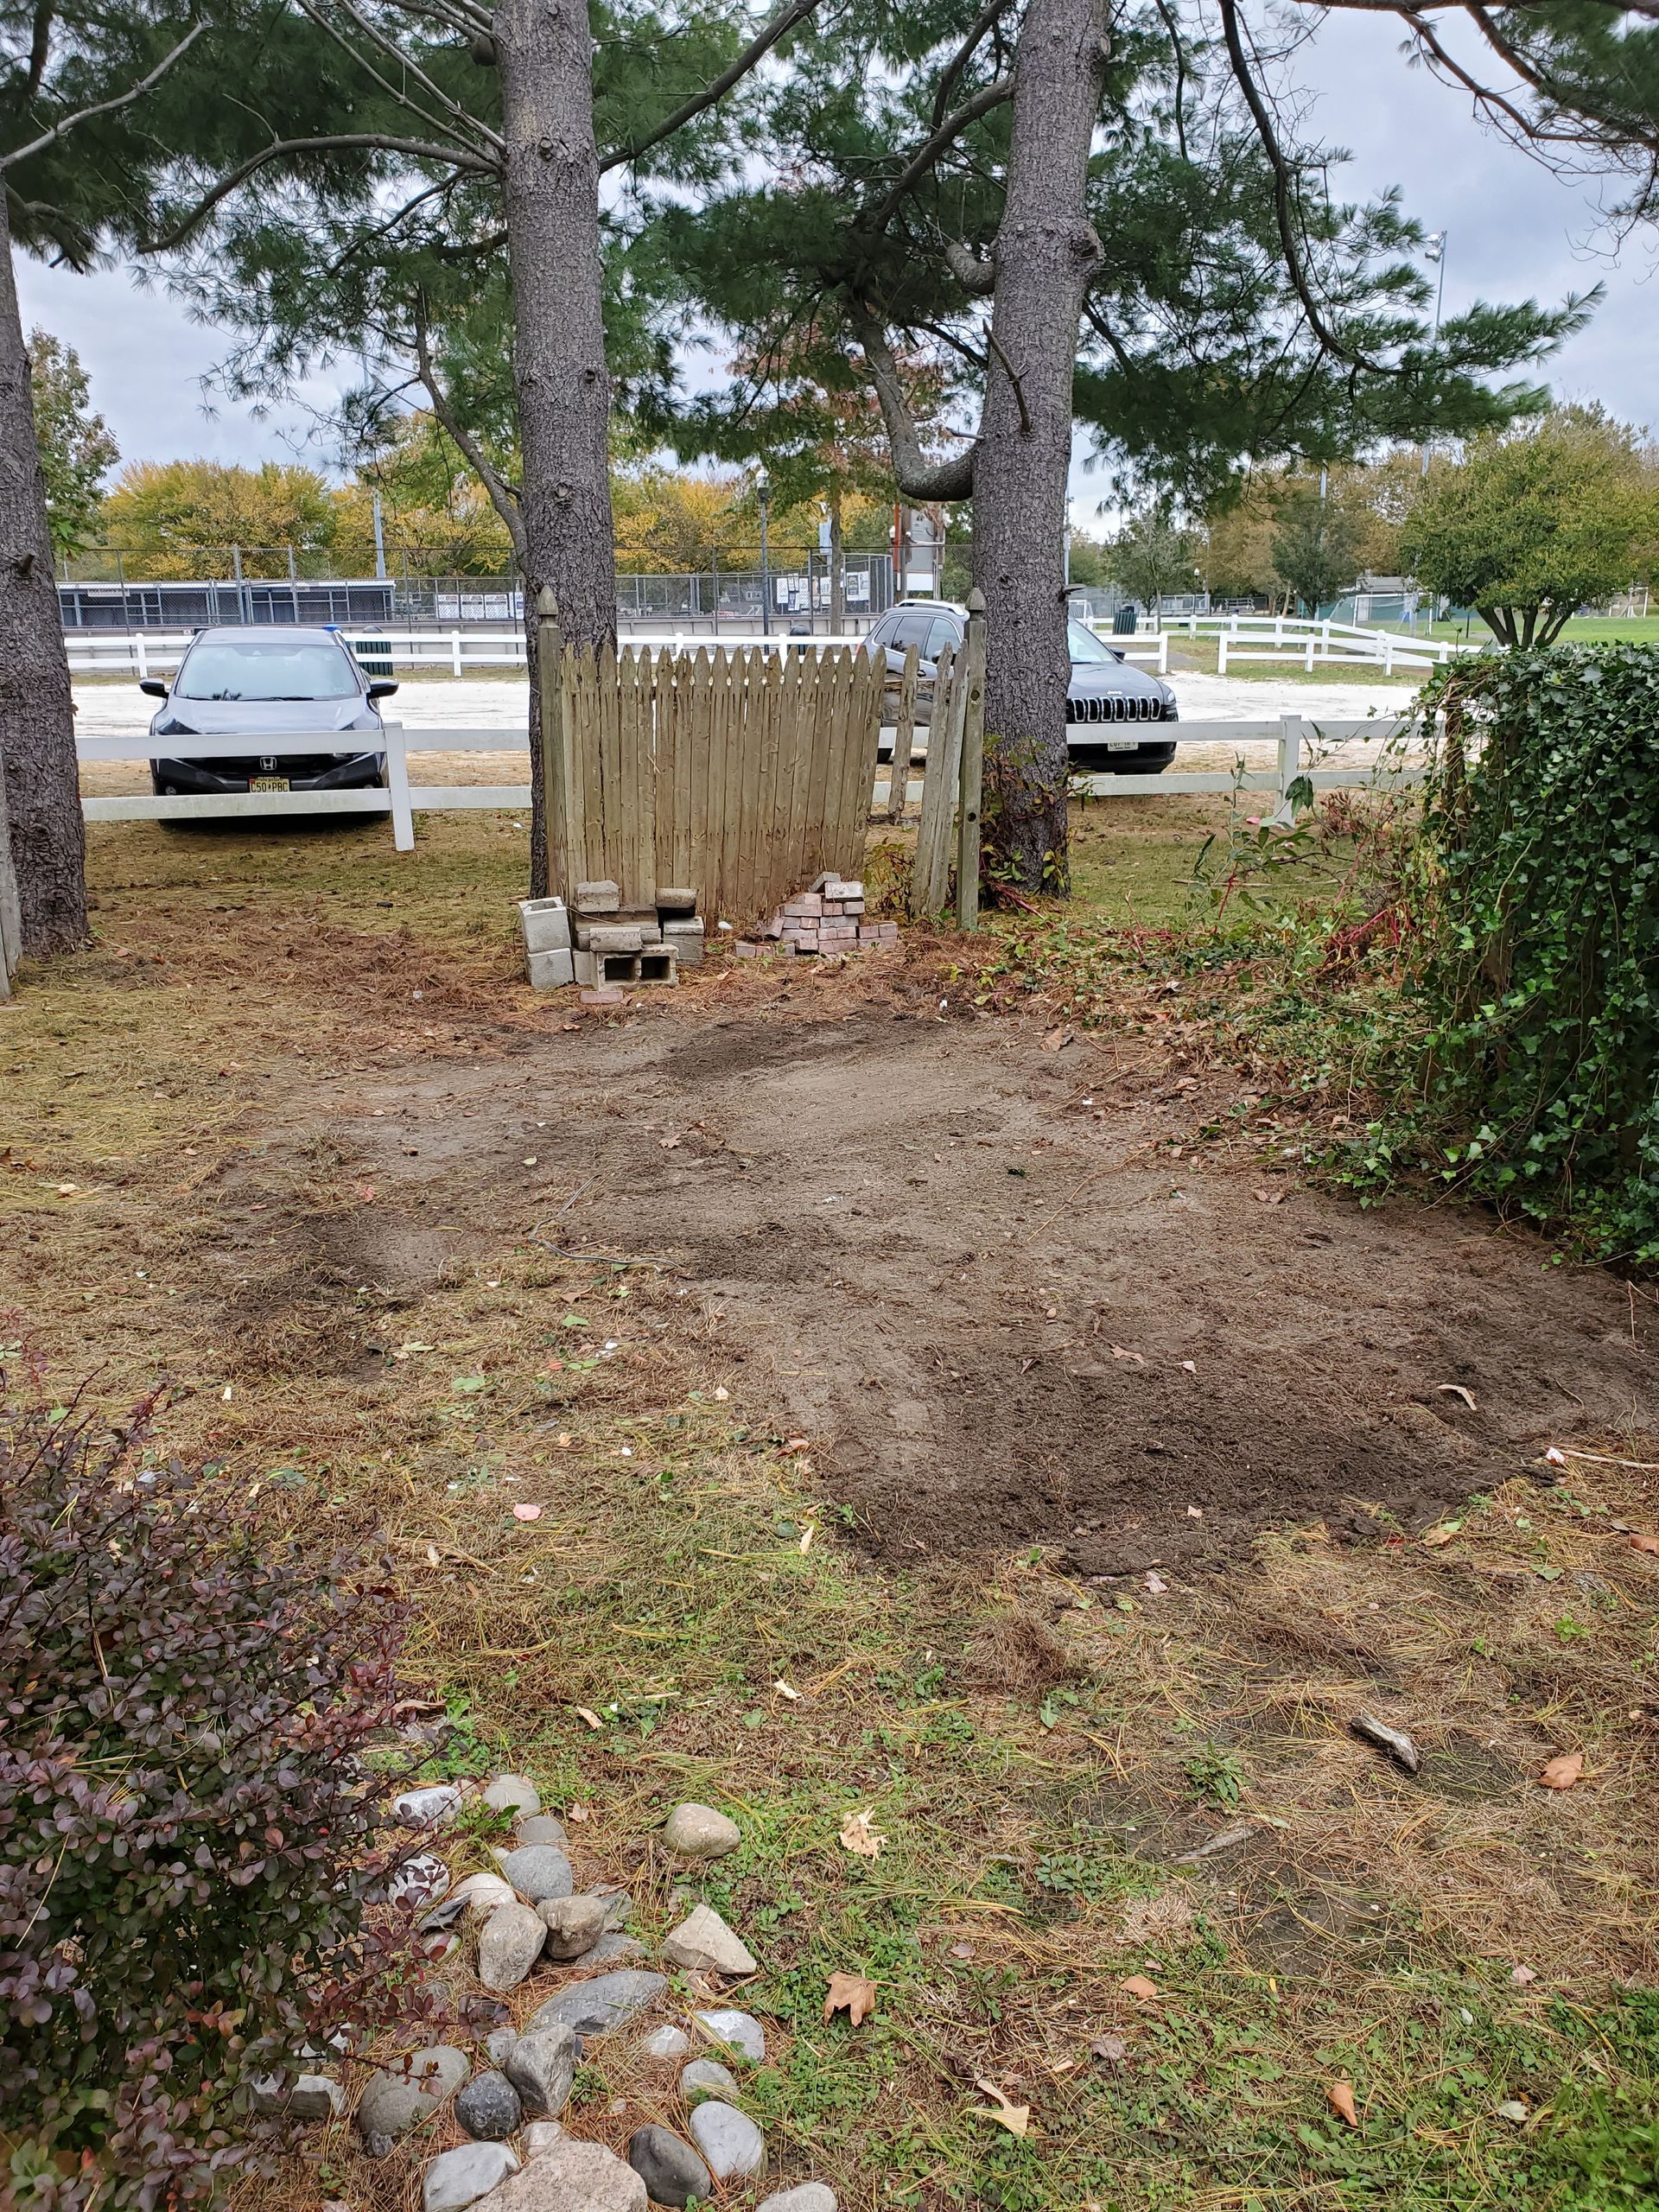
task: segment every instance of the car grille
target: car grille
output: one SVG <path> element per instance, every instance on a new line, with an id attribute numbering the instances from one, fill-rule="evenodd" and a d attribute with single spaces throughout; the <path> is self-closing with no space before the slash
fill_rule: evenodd
<path id="1" fill-rule="evenodd" d="M 366 744 L 345 753 L 298 754 L 284 752 L 270 755 L 219 760 L 204 758 L 199 765 L 212 775 L 232 781 L 245 780 L 264 775 L 277 775 L 296 781 L 323 776 L 359 753 L 377 749 Z M 165 757 L 165 741 L 155 741 L 162 749 L 160 757 Z"/>
<path id="2" fill-rule="evenodd" d="M 1164 720 L 1164 703 L 1160 698 L 1139 695 L 1106 694 L 1099 695 L 1068 696 L 1066 718 L 1069 724 L 1090 724 L 1156 721 Z"/>

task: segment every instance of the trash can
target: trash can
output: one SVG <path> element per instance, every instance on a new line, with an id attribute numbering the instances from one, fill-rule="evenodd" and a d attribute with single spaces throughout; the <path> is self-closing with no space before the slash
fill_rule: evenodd
<path id="1" fill-rule="evenodd" d="M 1126 602 L 1116 611 L 1112 625 L 1114 634 L 1133 635 L 1135 632 L 1138 625 L 1138 607 L 1135 602 Z"/>

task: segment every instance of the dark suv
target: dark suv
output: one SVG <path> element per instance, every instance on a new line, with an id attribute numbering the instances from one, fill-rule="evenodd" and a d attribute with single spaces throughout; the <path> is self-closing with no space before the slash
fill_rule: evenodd
<path id="1" fill-rule="evenodd" d="M 1173 692 L 1161 679 L 1125 662 L 1122 652 L 1074 619 L 1066 624 L 1072 670 L 1067 702 L 1068 746 L 1074 766 L 1121 772 L 1160 773 L 1175 757 L 1174 741 L 1135 734 L 1147 724 L 1172 723 L 1179 718 Z M 949 601 L 912 601 L 895 605 L 871 630 L 865 643 L 872 652 L 885 652 L 889 675 L 897 677 L 911 645 L 918 651 L 924 695 L 944 646 L 961 648 L 967 610 Z"/>
<path id="2" fill-rule="evenodd" d="M 151 741 L 189 734 L 248 736 L 247 757 L 215 759 L 151 758 L 149 767 L 157 796 L 361 788 L 385 783 L 384 727 L 377 702 L 397 690 L 397 683 L 368 681 L 341 638 L 334 630 L 270 626 L 203 629 L 193 638 L 172 683 L 147 678 L 139 688 L 167 702 L 151 719 Z M 270 750 L 261 748 L 258 739 L 270 732 Z"/>

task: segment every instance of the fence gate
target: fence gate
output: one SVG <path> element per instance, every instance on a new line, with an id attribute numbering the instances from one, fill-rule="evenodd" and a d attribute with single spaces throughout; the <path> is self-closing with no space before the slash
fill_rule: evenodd
<path id="1" fill-rule="evenodd" d="M 614 880 L 625 910 L 651 907 L 660 886 L 695 887 L 705 915 L 746 923 L 771 910 L 824 869 L 856 877 L 861 867 L 877 753 L 883 677 L 873 658 L 855 647 L 804 652 L 715 647 L 683 652 L 559 646 L 555 625 L 542 621 L 542 738 L 548 812 L 550 887 L 568 898 L 576 882 Z"/>

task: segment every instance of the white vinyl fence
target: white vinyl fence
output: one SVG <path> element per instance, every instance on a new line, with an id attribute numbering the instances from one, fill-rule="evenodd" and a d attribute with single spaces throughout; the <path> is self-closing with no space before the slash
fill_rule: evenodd
<path id="1" fill-rule="evenodd" d="M 1475 644 L 1421 637 L 1370 626 L 1293 616 L 1192 615 L 1169 619 L 1163 633 L 1166 639 L 1172 630 L 1193 637 L 1215 637 L 1217 641 L 1217 673 L 1224 675 L 1230 665 L 1245 661 L 1294 661 L 1311 672 L 1317 665 L 1363 668 L 1391 674 L 1396 670 L 1426 670 L 1484 646 Z"/>
<path id="2" fill-rule="evenodd" d="M 413 849 L 415 812 L 472 809 L 527 810 L 531 803 L 530 782 L 448 785 L 410 782 L 408 760 L 411 753 L 519 754 L 528 772 L 528 733 L 503 728 L 413 728 L 390 721 L 385 726 L 386 783 L 383 789 L 175 796 L 93 796 L 82 799 L 88 822 L 238 820 L 254 817 L 361 814 L 390 815 L 397 850 Z M 1086 772 L 1078 780 L 1092 797 L 1153 798 L 1176 793 L 1224 793 L 1235 789 L 1276 795 L 1281 810 L 1295 779 L 1306 775 L 1316 791 L 1416 781 L 1421 772 L 1385 753 L 1389 742 L 1410 728 L 1406 717 L 1318 721 L 1293 714 L 1273 718 L 1137 726 L 1141 735 L 1186 747 L 1274 745 L 1276 755 L 1271 767 L 1253 767 L 1237 750 L 1231 767 L 1151 774 Z M 206 760 L 318 749 L 318 732 L 259 733 L 167 738 L 167 756 Z M 129 734 L 79 737 L 77 753 L 82 762 L 127 761 L 147 757 L 152 740 Z M 1322 766 L 1335 750 L 1359 741 L 1371 749 L 1368 760 Z M 891 770 L 879 770 L 874 803 L 885 807 Z M 906 798 L 919 803 L 921 782 L 907 778 Z"/>

